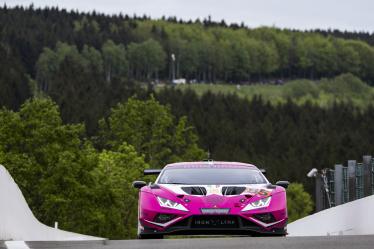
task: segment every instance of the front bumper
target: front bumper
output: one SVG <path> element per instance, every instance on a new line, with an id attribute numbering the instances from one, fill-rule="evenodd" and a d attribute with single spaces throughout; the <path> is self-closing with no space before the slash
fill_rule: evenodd
<path id="1" fill-rule="evenodd" d="M 282 220 L 277 221 L 276 224 L 264 227 L 250 220 L 239 215 L 193 215 L 178 221 L 161 229 L 156 229 L 154 224 L 145 221 L 141 221 L 141 229 L 140 233 L 146 235 L 154 234 L 165 235 L 210 235 L 214 234 L 219 235 L 253 235 L 255 236 L 260 235 L 279 236 L 283 236 L 287 234 L 286 228 L 287 220 L 286 218 Z"/>

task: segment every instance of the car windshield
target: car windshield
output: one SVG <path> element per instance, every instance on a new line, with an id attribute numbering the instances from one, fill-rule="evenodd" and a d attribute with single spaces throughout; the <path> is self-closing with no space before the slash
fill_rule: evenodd
<path id="1" fill-rule="evenodd" d="M 266 184 L 267 182 L 264 176 L 260 172 L 259 170 L 243 168 L 170 168 L 164 170 L 160 176 L 158 182 L 160 184 L 178 184 L 193 185 L 197 184 L 212 185 L 249 184 Z"/>

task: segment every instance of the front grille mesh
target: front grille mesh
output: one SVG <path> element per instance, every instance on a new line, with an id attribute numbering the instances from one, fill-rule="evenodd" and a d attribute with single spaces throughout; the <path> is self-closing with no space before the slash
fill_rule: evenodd
<path id="1" fill-rule="evenodd" d="M 236 227 L 259 228 L 259 225 L 249 220 L 242 217 L 235 216 L 229 215 L 199 215 L 183 219 L 171 225 L 170 227 L 180 228 L 182 227 L 187 228 L 185 227 L 204 228 L 225 228 Z M 201 221 L 202 220 L 217 219 L 218 217 L 218 220 L 227 218 L 228 216 L 230 220 L 234 221 L 234 223 L 230 222 L 228 223 L 230 224 L 220 224 L 219 222 L 215 222 L 215 224 L 207 224 L 203 222 L 199 222 L 195 223 L 193 222 L 197 219 Z"/>
<path id="2" fill-rule="evenodd" d="M 187 219 L 183 219 L 171 225 L 173 227 L 185 227 L 189 225 L 189 218 L 185 218 Z"/>

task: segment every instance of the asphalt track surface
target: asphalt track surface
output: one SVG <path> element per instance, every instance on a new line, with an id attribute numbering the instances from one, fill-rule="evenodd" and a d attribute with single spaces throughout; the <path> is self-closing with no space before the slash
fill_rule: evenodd
<path id="1" fill-rule="evenodd" d="M 374 235 L 369 235 L 365 236 L 338 236 L 316 237 L 288 237 L 284 238 L 270 237 L 255 238 L 249 237 L 204 238 L 178 239 L 150 240 L 139 240 L 97 241 L 75 242 L 25 242 L 30 249 L 65 249 L 69 248 L 80 249 L 144 249 L 148 248 L 153 249 L 167 249 L 171 248 L 184 249 L 241 249 L 245 248 L 264 249 L 272 249 L 276 248 L 287 249 L 309 249 L 313 248 L 322 249 L 374 249 Z M 1 241 L 0 243 L 0 249 L 7 248 Z"/>

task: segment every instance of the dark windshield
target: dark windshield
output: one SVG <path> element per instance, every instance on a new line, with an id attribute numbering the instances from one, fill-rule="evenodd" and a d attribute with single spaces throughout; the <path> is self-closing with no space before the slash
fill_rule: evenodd
<path id="1" fill-rule="evenodd" d="M 254 169 L 238 168 L 175 168 L 171 168 L 163 171 L 158 181 L 159 184 L 180 184 L 193 185 L 197 184 L 210 185 L 219 185 L 242 184 L 266 184 L 267 182 L 263 175 L 259 171 Z"/>

